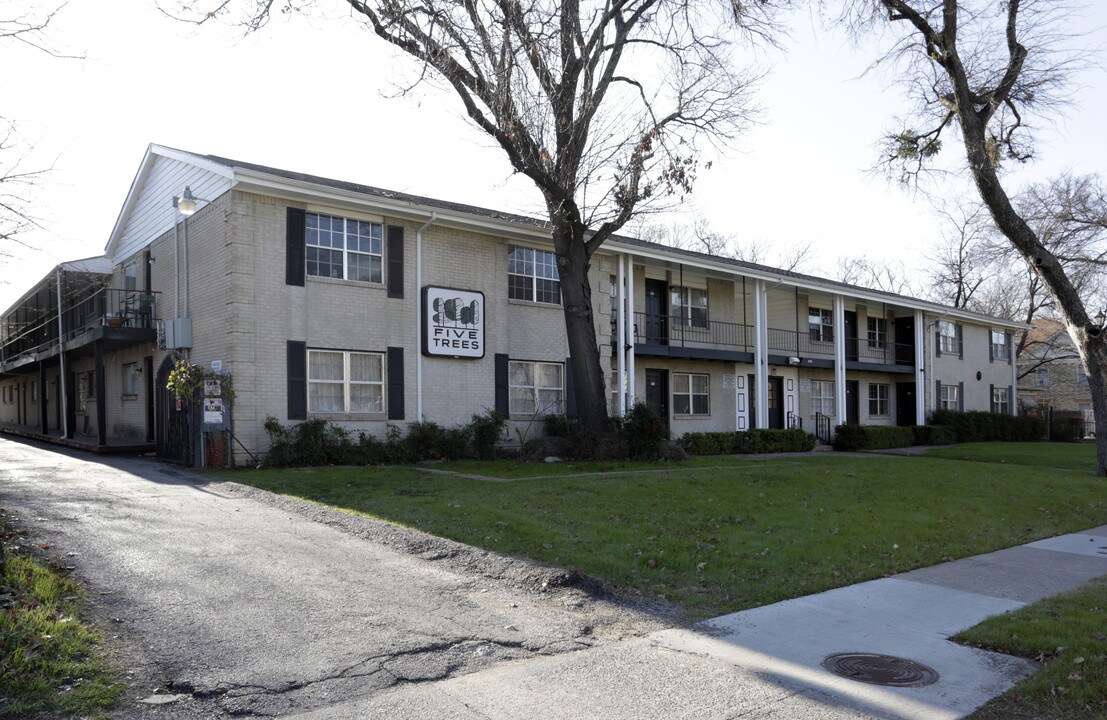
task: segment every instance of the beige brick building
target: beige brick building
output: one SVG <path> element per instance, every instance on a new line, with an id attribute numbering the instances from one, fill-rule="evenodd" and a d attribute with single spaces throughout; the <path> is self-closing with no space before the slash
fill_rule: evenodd
<path id="1" fill-rule="evenodd" d="M 225 427 L 253 454 L 267 450 L 266 416 L 288 423 L 309 416 L 327 417 L 347 428 L 375 434 L 422 417 L 449 426 L 489 407 L 510 416 L 509 443 L 534 432 L 544 414 L 573 412 L 573 388 L 552 244 L 543 221 L 162 147 L 150 146 L 101 258 L 59 266 L 4 314 L 0 360 L 0 426 L 40 435 L 65 436 L 96 446 L 156 447 L 165 456 L 196 461 L 200 427 Z M 825 435 L 840 422 L 913 425 L 937 407 L 1015 412 L 1015 367 L 1011 361 L 1011 336 L 1021 325 L 924 301 L 618 236 L 606 243 L 591 265 L 596 331 L 614 414 L 642 400 L 666 415 L 673 433 L 793 426 Z M 181 404 L 165 389 L 166 375 L 179 356 L 231 377 L 237 396 L 218 416 Z M 173 202 L 187 187 L 196 210 L 187 202 Z"/>

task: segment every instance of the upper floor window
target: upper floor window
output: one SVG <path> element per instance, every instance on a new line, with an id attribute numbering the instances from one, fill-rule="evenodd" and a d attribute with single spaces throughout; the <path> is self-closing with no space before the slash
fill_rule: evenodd
<path id="1" fill-rule="evenodd" d="M 1007 335 L 1002 331 L 997 331 L 993 330 L 991 334 L 992 357 L 995 359 L 1000 359 L 1004 360 L 1008 359 L 1008 347 Z"/>
<path id="2" fill-rule="evenodd" d="M 137 267 L 136 263 L 132 262 L 125 265 L 123 274 L 124 288 L 127 291 L 132 292 L 137 290 Z"/>
<path id="3" fill-rule="evenodd" d="M 380 223 L 336 217 L 315 213 L 306 213 L 306 275 L 313 276 L 376 283 L 383 283 L 383 231 Z"/>
<path id="4" fill-rule="evenodd" d="M 887 341 L 887 320 L 884 318 L 869 317 L 867 320 L 867 332 L 868 348 L 881 349 L 885 348 Z"/>
<path id="5" fill-rule="evenodd" d="M 957 325 L 953 322 L 944 320 L 938 322 L 939 340 L 939 347 L 941 352 L 954 353 L 960 353 L 960 349 L 958 339 Z"/>
<path id="6" fill-rule="evenodd" d="M 1050 371 L 1048 367 L 1041 367 L 1036 369 L 1036 384 L 1039 386 L 1048 386 L 1050 383 Z"/>
<path id="7" fill-rule="evenodd" d="M 564 368 L 562 363 L 533 362 L 529 361 L 509 361 L 509 386 L 510 414 L 515 415 L 558 414 L 564 413 Z"/>
<path id="8" fill-rule="evenodd" d="M 1089 384 L 1088 377 L 1084 368 L 1077 366 L 1077 385 L 1087 386 Z"/>
<path id="9" fill-rule="evenodd" d="M 383 354 L 373 353 L 324 350 L 308 350 L 308 412 L 313 413 L 384 413 L 384 387 Z"/>
<path id="10" fill-rule="evenodd" d="M 707 291 L 702 289 L 685 287 L 672 287 L 670 292 L 671 314 L 681 325 L 698 328 L 708 328 L 708 300 Z"/>
<path id="11" fill-rule="evenodd" d="M 679 373 L 673 373 L 672 377 L 673 385 L 673 410 L 675 415 L 708 415 L 710 407 L 709 398 L 709 376 L 705 374 Z"/>
<path id="12" fill-rule="evenodd" d="M 833 341 L 833 322 L 831 310 L 809 307 L 809 331 L 811 340 L 818 341 L 829 342 Z"/>
<path id="13" fill-rule="evenodd" d="M 555 253 L 526 247 L 509 246 L 508 271 L 508 299 L 522 300 L 556 304 L 560 303 L 560 288 L 559 277 Z"/>

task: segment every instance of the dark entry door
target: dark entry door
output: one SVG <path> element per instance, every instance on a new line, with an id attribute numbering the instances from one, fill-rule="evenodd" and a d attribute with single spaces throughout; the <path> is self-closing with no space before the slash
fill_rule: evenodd
<path id="1" fill-rule="evenodd" d="M 168 377 L 174 366 L 171 355 L 165 359 L 158 370 L 154 395 L 155 401 L 155 423 L 157 454 L 159 458 L 188 465 L 190 461 L 190 423 L 193 405 L 190 398 L 182 398 L 179 403 L 174 395 L 166 386 Z"/>
<path id="2" fill-rule="evenodd" d="M 647 369 L 645 374 L 646 384 L 646 400 L 647 406 L 654 410 L 668 426 L 669 412 L 668 399 L 669 395 L 668 384 L 668 370 Z"/>
<path id="3" fill-rule="evenodd" d="M 654 344 L 667 344 L 667 305 L 666 300 L 667 286 L 664 281 L 646 279 L 645 284 L 645 320 L 646 326 L 645 330 L 646 342 Z"/>
<path id="4" fill-rule="evenodd" d="M 915 326 L 914 317 L 897 317 L 894 322 L 894 332 L 895 364 L 900 365 L 914 366 L 915 362 Z M 915 385 L 910 382 L 911 387 Z"/>
<path id="5" fill-rule="evenodd" d="M 767 389 L 768 399 L 769 428 L 775 428 L 780 429 L 784 428 L 784 408 L 783 377 L 775 376 L 769 376 Z"/>
<path id="6" fill-rule="evenodd" d="M 896 424 L 899 426 L 912 426 L 918 424 L 916 414 L 916 382 L 898 382 L 896 385 Z"/>
<path id="7" fill-rule="evenodd" d="M 858 321 L 856 312 L 850 311 L 844 312 L 844 336 L 846 361 L 858 361 Z"/>
<path id="8" fill-rule="evenodd" d="M 846 398 L 847 412 L 846 423 L 853 425 L 859 424 L 859 381 L 855 380 L 846 380 Z"/>

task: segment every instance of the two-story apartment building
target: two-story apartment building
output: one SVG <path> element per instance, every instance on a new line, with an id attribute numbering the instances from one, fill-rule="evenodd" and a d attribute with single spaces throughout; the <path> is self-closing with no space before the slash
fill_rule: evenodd
<path id="1" fill-rule="evenodd" d="M 149 147 L 101 258 L 58 267 L 4 314 L 0 346 L 0 423 L 46 435 L 68 435 L 99 446 L 156 441 L 161 453 L 176 457 L 202 420 L 164 389 L 176 356 L 219 369 L 232 377 L 236 396 L 224 419 L 242 445 L 256 453 L 269 445 L 263 424 L 268 415 L 287 423 L 309 416 L 327 417 L 349 428 L 382 435 L 388 426 L 425 418 L 446 425 L 464 422 L 474 413 L 492 407 L 510 416 L 510 442 L 535 431 L 545 413 L 572 413 L 574 404 L 555 258 L 546 224 L 539 220 L 153 145 Z M 672 432 L 799 426 L 825 436 L 839 422 L 914 425 L 936 407 L 1016 412 L 1011 336 L 1016 323 L 803 274 L 675 249 L 618 236 L 601 247 L 590 267 L 597 338 L 608 374 L 612 413 L 644 400 L 667 417 Z"/>

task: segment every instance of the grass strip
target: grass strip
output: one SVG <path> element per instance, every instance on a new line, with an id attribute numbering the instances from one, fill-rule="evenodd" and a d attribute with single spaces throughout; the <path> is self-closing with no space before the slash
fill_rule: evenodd
<path id="1" fill-rule="evenodd" d="M 927 457 L 1010 465 L 1018 465 L 1056 469 L 1066 469 L 1081 470 L 1094 474 L 1097 465 L 1095 445 L 1090 443 L 997 443 L 972 443 L 938 447 L 928 451 Z"/>
<path id="2" fill-rule="evenodd" d="M 0 580 L 0 717 L 17 717 L 40 712 L 55 712 L 90 717 L 102 716 L 117 700 L 124 688 L 115 681 L 101 650 L 99 631 L 81 622 L 82 592 L 80 586 L 64 570 L 38 561 L 29 556 L 8 551 Z"/>
<path id="3" fill-rule="evenodd" d="M 1031 659 L 1044 664 L 1036 673 L 981 708 L 972 717 L 978 720 L 1049 718 L 1056 720 L 1078 720 L 1107 717 L 1107 576 L 1090 582 L 1075 590 L 1036 602 L 1019 610 L 989 619 L 955 636 L 956 641 L 986 649 Z"/>
<path id="4" fill-rule="evenodd" d="M 409 467 L 339 467 L 230 473 L 227 478 L 277 492 L 372 516 L 483 548 L 572 568 L 626 591 L 683 605 L 691 618 L 719 615 L 1107 523 L 1107 502 L 1102 481 L 1084 472 L 916 457 L 847 457 L 822 454 L 779 462 L 715 457 L 636 472 L 626 465 L 605 474 L 581 475 L 595 466 L 577 463 L 572 472 L 518 482 L 494 482 L 428 473 Z M 547 465 L 504 462 L 482 468 L 495 477 L 533 478 Z M 479 468 L 471 463 L 435 466 L 470 473 Z"/>

